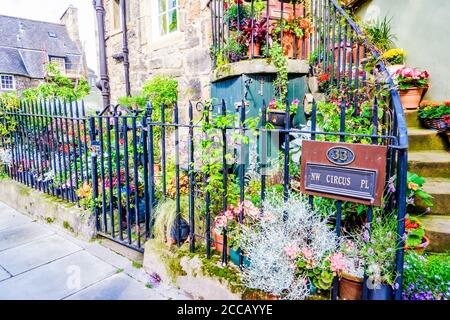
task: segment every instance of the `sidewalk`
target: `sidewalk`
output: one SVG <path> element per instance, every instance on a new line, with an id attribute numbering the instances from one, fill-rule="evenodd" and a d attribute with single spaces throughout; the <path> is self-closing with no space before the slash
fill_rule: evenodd
<path id="1" fill-rule="evenodd" d="M 143 300 L 158 299 L 189 299 L 182 292 L 171 286 L 160 284 L 152 288 L 147 288 L 149 277 L 142 268 L 136 268 L 130 260 L 115 253 L 97 242 L 84 242 L 54 229 L 49 225 L 40 224 L 0 202 L 0 299 L 49 299 L 53 300 L 68 299 L 124 300 L 135 299 Z"/>

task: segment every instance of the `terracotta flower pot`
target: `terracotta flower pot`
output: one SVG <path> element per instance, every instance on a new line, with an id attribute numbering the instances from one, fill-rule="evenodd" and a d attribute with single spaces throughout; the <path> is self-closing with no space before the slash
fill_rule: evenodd
<path id="1" fill-rule="evenodd" d="M 424 88 L 413 87 L 405 90 L 399 90 L 400 100 L 402 104 L 404 110 L 416 110 L 419 106 Z"/>
<path id="2" fill-rule="evenodd" d="M 357 52 L 357 45 L 355 44 L 353 44 L 352 53 L 352 64 L 354 65 L 356 64 Z M 364 58 L 364 47 L 363 45 L 359 45 L 359 50 L 358 54 L 359 58 L 359 65 L 361 65 L 361 63 Z"/>
<path id="3" fill-rule="evenodd" d="M 349 43 L 345 44 L 342 42 L 339 47 L 339 43 L 334 46 L 334 60 L 337 65 L 339 60 L 340 60 L 341 66 L 341 68 L 343 63 L 348 63 L 350 59 L 350 55 L 352 54 L 353 49 L 350 45 Z M 330 54 L 333 52 L 333 48 L 330 48 Z M 344 58 L 344 46 L 345 48 L 345 61 Z"/>
<path id="4" fill-rule="evenodd" d="M 252 45 L 250 44 L 248 48 L 247 56 L 250 57 L 254 56 L 257 57 L 261 55 L 261 43 L 256 43 L 256 41 L 253 45 L 253 56 L 252 53 Z"/>
<path id="5" fill-rule="evenodd" d="M 428 237 L 424 236 L 422 240 L 422 243 L 419 245 L 412 247 L 405 246 L 405 250 L 413 250 L 420 254 L 422 254 L 426 248 L 429 244 L 430 242 Z"/>
<path id="6" fill-rule="evenodd" d="M 288 57 L 289 58 L 294 58 L 294 36 L 292 33 L 288 32 L 285 31 L 283 34 L 283 38 L 282 45 L 284 53 L 284 55 Z"/>
<path id="7" fill-rule="evenodd" d="M 223 245 L 224 239 L 223 235 L 217 234 L 214 230 L 212 233 L 214 241 L 214 246 L 217 251 L 221 253 L 223 252 Z M 227 245 L 227 254 L 229 257 L 230 253 L 230 249 Z"/>
<path id="8" fill-rule="evenodd" d="M 308 59 L 309 47 L 309 37 L 310 36 L 306 35 L 303 37 L 299 37 L 297 40 L 297 58 L 301 60 L 304 59 Z"/>
<path id="9" fill-rule="evenodd" d="M 339 282 L 339 298 L 342 300 L 361 300 L 362 298 L 363 283 L 363 279 L 350 275 L 343 273 Z"/>

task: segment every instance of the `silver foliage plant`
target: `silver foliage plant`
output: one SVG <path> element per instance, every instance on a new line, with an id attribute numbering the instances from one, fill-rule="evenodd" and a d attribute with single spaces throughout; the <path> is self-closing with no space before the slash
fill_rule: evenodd
<path id="1" fill-rule="evenodd" d="M 282 195 L 274 193 L 268 193 L 263 204 L 263 212 L 257 225 L 250 228 L 244 228 L 242 235 L 241 247 L 250 259 L 250 265 L 243 270 L 242 281 L 247 287 L 260 290 L 287 299 L 297 300 L 307 298 L 310 294 L 310 286 L 306 275 L 298 275 L 294 261 L 286 254 L 286 247 L 308 248 L 312 253 L 315 261 L 319 261 L 337 248 L 337 239 L 334 232 L 330 228 L 321 213 L 315 211 L 309 205 L 299 194 L 289 194 L 289 200 L 285 203 Z"/>

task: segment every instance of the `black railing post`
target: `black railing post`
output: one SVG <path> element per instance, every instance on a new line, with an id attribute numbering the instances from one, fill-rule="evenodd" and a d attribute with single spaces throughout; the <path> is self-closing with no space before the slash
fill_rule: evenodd
<path id="1" fill-rule="evenodd" d="M 240 144 L 240 150 L 239 173 L 240 199 L 239 222 L 241 226 L 244 221 L 244 208 L 243 204 L 245 199 L 245 185 L 244 187 L 245 179 L 245 175 L 246 153 L 246 145 L 241 139 Z M 245 101 L 242 101 L 239 112 L 239 121 L 240 133 L 241 137 L 245 137 L 246 133 L 245 128 Z M 243 263 L 243 256 L 241 248 L 238 249 L 239 259 L 239 266 L 241 267 Z"/>
<path id="2" fill-rule="evenodd" d="M 407 186 L 406 188 L 407 176 L 407 164 L 408 162 L 407 149 L 400 149 L 398 152 L 397 175 L 397 201 L 398 206 L 397 229 L 397 234 L 398 238 L 396 254 L 396 268 L 397 276 L 395 288 L 395 300 L 401 300 L 402 296 L 403 279 L 404 259 L 404 247 L 405 239 L 404 241 L 405 229 L 406 201 L 406 194 Z"/>
<path id="3" fill-rule="evenodd" d="M 155 203 L 155 190 L 154 167 L 154 155 L 153 128 L 152 119 L 153 107 L 150 101 L 147 105 L 147 114 L 148 120 L 147 124 L 148 138 L 148 157 L 149 183 L 149 235 L 150 239 L 153 238 L 153 207 Z"/>
<path id="4" fill-rule="evenodd" d="M 227 209 L 227 198 L 228 194 L 227 193 L 228 171 L 226 156 L 227 152 L 227 132 L 226 128 L 222 127 L 221 129 L 222 135 L 222 156 L 223 178 L 223 205 L 222 209 L 224 215 Z M 227 234 L 226 230 L 224 230 L 223 239 L 222 264 L 227 264 L 228 257 L 227 250 L 228 252 Z M 226 117 L 226 105 L 225 100 L 222 100 L 221 109 L 221 116 Z"/>
<path id="5" fill-rule="evenodd" d="M 195 165 L 194 160 L 194 135 L 193 112 L 193 106 L 191 101 L 189 101 L 189 139 L 188 144 L 189 144 L 188 148 L 189 158 L 188 172 L 189 176 L 189 202 L 190 236 L 190 251 L 193 252 L 195 251 L 195 209 L 194 211 L 195 206 L 194 189 L 195 185 L 194 176 Z"/>
<path id="6" fill-rule="evenodd" d="M 174 113 L 173 117 L 175 128 L 175 132 L 174 136 L 175 140 L 175 178 L 176 200 L 176 218 L 177 246 L 180 247 L 181 245 L 181 219 L 180 196 L 180 176 L 179 143 L 179 116 L 178 105 L 176 102 L 174 105 Z"/>
<path id="7" fill-rule="evenodd" d="M 92 179 L 93 196 L 94 206 L 94 212 L 96 228 L 97 232 L 100 229 L 99 215 L 97 203 L 98 193 L 98 182 L 97 159 L 97 150 L 91 150 L 91 157 Z M 95 118 L 90 116 L 89 121 L 89 127 L 90 139 L 91 143 L 96 142 L 96 137 Z"/>

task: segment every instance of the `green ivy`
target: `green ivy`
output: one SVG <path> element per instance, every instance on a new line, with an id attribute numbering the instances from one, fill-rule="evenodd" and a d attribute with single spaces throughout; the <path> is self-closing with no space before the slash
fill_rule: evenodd
<path id="1" fill-rule="evenodd" d="M 46 82 L 42 83 L 36 87 L 24 90 L 22 94 L 25 100 L 29 101 L 33 101 L 41 99 L 52 99 L 56 98 L 63 99 L 70 101 L 76 101 L 86 96 L 90 93 L 90 88 L 89 84 L 85 79 L 81 78 L 74 84 L 71 79 L 63 75 L 54 64 L 46 64 L 45 70 L 49 76 L 47 77 Z"/>

